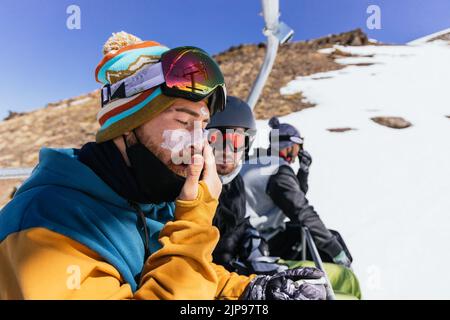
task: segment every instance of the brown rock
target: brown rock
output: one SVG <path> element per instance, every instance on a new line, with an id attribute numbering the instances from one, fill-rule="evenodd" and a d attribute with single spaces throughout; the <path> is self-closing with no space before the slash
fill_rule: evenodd
<path id="1" fill-rule="evenodd" d="M 371 118 L 371 120 L 381 125 L 396 129 L 402 129 L 410 127 L 412 124 L 408 121 L 401 117 L 387 117 L 383 116 L 385 117 L 375 117 Z"/>
<path id="2" fill-rule="evenodd" d="M 434 40 L 439 40 L 446 41 L 450 43 L 450 32 L 449 32 L 433 38 L 427 41 L 429 42 L 436 41 Z"/>
<path id="3" fill-rule="evenodd" d="M 342 33 L 335 35 L 330 35 L 326 37 L 310 41 L 312 43 L 318 46 L 331 45 L 340 44 L 338 45 L 343 45 L 358 46 L 370 44 L 367 36 L 361 29 L 357 29 L 351 31 Z"/>
<path id="4" fill-rule="evenodd" d="M 330 132 L 344 132 L 353 130 L 357 130 L 358 129 L 347 127 L 343 127 L 341 128 L 332 128 L 326 129 Z"/>
<path id="5" fill-rule="evenodd" d="M 13 119 L 24 115 L 25 114 L 27 113 L 23 112 L 15 112 L 10 110 L 9 109 L 8 114 L 4 119 L 5 121 Z"/>

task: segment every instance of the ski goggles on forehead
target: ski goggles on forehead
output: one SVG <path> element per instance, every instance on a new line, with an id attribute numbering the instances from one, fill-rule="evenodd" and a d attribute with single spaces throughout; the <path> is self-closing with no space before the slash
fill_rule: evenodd
<path id="1" fill-rule="evenodd" d="M 183 98 L 196 102 L 207 99 L 211 115 L 224 109 L 226 100 L 226 88 L 223 75 L 218 65 L 206 52 L 199 48 L 193 47 L 179 47 L 167 51 L 161 55 L 161 59 L 158 63 L 147 66 L 135 74 L 124 79 L 112 85 L 108 84 L 102 88 L 102 106 L 110 102 L 115 99 L 131 97 L 136 94 L 160 85 L 163 94 L 167 96 Z"/>
<path id="2" fill-rule="evenodd" d="M 229 130 L 209 129 L 208 140 L 213 148 L 223 148 L 223 151 L 228 146 L 235 151 L 239 151 L 245 149 L 246 147 L 254 136 L 250 133 L 238 131 Z"/>

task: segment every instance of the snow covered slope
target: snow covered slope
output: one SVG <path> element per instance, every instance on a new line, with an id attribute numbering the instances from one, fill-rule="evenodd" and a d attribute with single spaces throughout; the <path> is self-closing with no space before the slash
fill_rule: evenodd
<path id="1" fill-rule="evenodd" d="M 349 66 L 341 70 L 297 78 L 281 90 L 282 95 L 302 91 L 305 97 L 318 106 L 283 117 L 279 120 L 296 125 L 306 138 L 305 145 L 313 157 L 310 179 L 310 200 L 329 227 L 339 230 L 343 235 L 355 259 L 354 268 L 361 281 L 365 299 L 427 298 L 450 298 L 450 198 L 450 119 L 446 117 L 450 112 L 450 46 L 444 40 L 404 46 L 337 47 L 342 51 L 371 57 L 346 58 L 339 61 L 346 64 L 373 63 L 369 66 Z M 400 116 L 411 122 L 411 127 L 399 130 L 382 126 L 369 119 L 375 116 Z M 258 121 L 260 146 L 267 143 L 267 121 Z M 349 127 L 357 129 L 341 133 L 329 132 L 328 128 Z"/>
<path id="2" fill-rule="evenodd" d="M 448 28 L 432 34 L 419 38 L 408 43 L 408 45 L 419 45 L 423 44 L 427 42 L 433 41 L 433 39 L 436 39 L 441 37 L 450 35 L 450 28 Z"/>

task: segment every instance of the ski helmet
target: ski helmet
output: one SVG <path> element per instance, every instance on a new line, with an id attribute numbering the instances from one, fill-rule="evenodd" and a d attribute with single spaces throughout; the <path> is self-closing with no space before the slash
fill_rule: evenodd
<path id="1" fill-rule="evenodd" d="M 272 139 L 277 139 L 277 146 L 271 146 L 275 149 L 283 149 L 287 147 L 291 146 L 295 143 L 296 144 L 303 145 L 304 140 L 301 136 L 299 131 L 293 126 L 289 124 L 285 123 L 281 123 L 277 117 L 272 117 L 269 121 L 269 125 L 272 129 L 269 135 L 269 139 L 272 145 Z"/>
<path id="2" fill-rule="evenodd" d="M 228 96 L 227 98 L 225 107 L 223 111 L 215 113 L 211 118 L 210 122 L 207 127 L 207 129 L 216 128 L 223 128 L 238 127 L 252 130 L 256 130 L 256 126 L 255 121 L 252 110 L 248 104 L 244 101 L 236 97 L 232 96 Z"/>

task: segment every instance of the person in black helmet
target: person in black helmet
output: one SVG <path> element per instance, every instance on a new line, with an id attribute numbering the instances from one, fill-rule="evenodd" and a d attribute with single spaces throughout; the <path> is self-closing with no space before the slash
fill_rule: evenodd
<path id="1" fill-rule="evenodd" d="M 251 109 L 248 104 L 238 98 L 228 96 L 224 111 L 216 113 L 211 119 L 207 127 L 209 134 L 209 140 L 213 150 L 216 162 L 216 168 L 223 185 L 213 223 L 219 230 L 220 236 L 218 243 L 212 254 L 214 263 L 221 265 L 230 271 L 234 271 L 242 275 L 256 275 L 246 291 L 242 294 L 241 299 L 245 300 L 264 299 L 287 300 L 310 299 L 322 299 L 325 295 L 323 286 L 295 282 L 301 277 L 318 278 L 321 271 L 315 268 L 306 268 L 302 266 L 296 266 L 288 270 L 288 266 L 275 263 L 280 259 L 267 256 L 267 245 L 256 229 L 251 225 L 246 217 L 247 207 L 245 185 L 240 173 L 243 157 L 247 158 L 247 155 L 256 133 L 255 121 Z M 269 295 L 265 293 L 269 290 Z"/>
<path id="2" fill-rule="evenodd" d="M 213 147 L 216 160 L 216 168 L 223 185 L 213 224 L 218 227 L 221 235 L 218 243 L 213 253 L 213 261 L 224 266 L 230 271 L 237 271 L 242 274 L 259 273 L 272 273 L 283 269 L 283 266 L 277 264 L 269 258 L 264 257 L 268 255 L 267 245 L 256 229 L 252 227 L 246 215 L 246 200 L 244 182 L 240 174 L 243 157 L 247 154 L 256 133 L 256 128 L 253 114 L 247 103 L 235 97 L 228 97 L 225 110 L 213 116 L 207 128 L 209 132 L 209 139 Z"/>
<path id="3" fill-rule="evenodd" d="M 327 257 L 326 261 L 333 262 L 347 267 L 351 266 L 351 259 L 345 250 L 345 246 L 340 240 L 340 236 L 329 231 L 307 199 L 309 167 L 312 161 L 311 157 L 307 151 L 303 149 L 303 139 L 297 129 L 291 125 L 279 122 L 278 118 L 274 117 L 269 121 L 269 125 L 272 129 L 269 138 L 271 142 L 268 150 L 262 154 L 262 149 L 257 155 L 242 167 L 241 174 L 245 183 L 247 202 L 247 214 L 251 216 L 250 220 L 252 224 L 268 242 L 270 254 L 289 260 L 295 260 L 298 252 L 296 248 L 301 238 L 301 225 L 308 227 L 320 252 Z M 294 162 L 298 157 L 300 166 L 296 175 L 290 165 Z M 286 224 L 286 218 L 291 221 Z"/>

